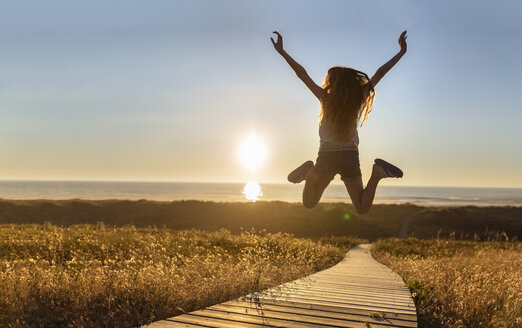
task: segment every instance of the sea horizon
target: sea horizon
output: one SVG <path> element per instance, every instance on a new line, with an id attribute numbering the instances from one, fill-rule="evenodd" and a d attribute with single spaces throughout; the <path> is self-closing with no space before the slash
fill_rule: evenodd
<path id="1" fill-rule="evenodd" d="M 167 180 L 145 179 L 82 179 L 70 178 L 60 179 L 56 178 L 50 179 L 37 179 L 33 178 L 27 179 L 20 178 L 8 179 L 2 178 L 4 179 L 0 179 L 0 184 L 6 182 L 65 182 L 100 183 L 150 183 L 167 184 L 176 183 L 183 184 L 181 183 L 194 184 L 243 184 L 248 181 L 230 180 L 201 181 L 185 180 Z M 378 188 L 383 187 L 395 187 L 400 188 L 405 187 L 410 188 L 446 188 L 489 189 L 511 189 L 522 190 L 522 187 L 486 186 L 467 186 L 459 185 L 455 186 L 447 185 L 404 185 L 394 186 L 384 185 L 380 184 Z M 255 180 L 260 184 L 265 184 L 284 185 L 291 184 L 290 182 L 282 181 L 271 181 Z M 330 185 L 337 185 L 344 186 L 341 180 L 337 178 L 332 181 Z"/>
<path id="2" fill-rule="evenodd" d="M 301 201 L 302 184 L 277 183 L 203 182 L 138 181 L 103 181 L 81 180 L 0 180 L 0 199 L 25 200 L 41 199 L 46 200 L 64 200 L 73 199 L 96 200 L 116 199 L 123 200 L 135 200 L 168 201 L 191 200 L 226 202 L 272 201 L 297 202 Z M 459 187 L 411 186 L 384 186 L 378 188 L 375 199 L 375 204 L 411 204 L 423 206 L 522 206 L 522 188 Z M 342 202 L 351 203 L 345 188 L 343 184 L 332 184 L 326 189 L 322 199 L 323 202 Z"/>

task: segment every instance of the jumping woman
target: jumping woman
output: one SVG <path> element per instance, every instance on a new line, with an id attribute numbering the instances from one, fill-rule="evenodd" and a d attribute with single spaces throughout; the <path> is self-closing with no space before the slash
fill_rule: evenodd
<path id="1" fill-rule="evenodd" d="M 277 41 L 271 38 L 274 48 L 287 62 L 297 75 L 318 99 L 321 103 L 319 132 L 320 138 L 320 146 L 316 162 L 308 161 L 304 163 L 288 175 L 288 180 L 293 183 L 306 182 L 303 191 L 303 205 L 307 208 L 313 208 L 319 201 L 325 189 L 333 179 L 336 174 L 340 174 L 357 213 L 362 214 L 367 213 L 372 205 L 378 183 L 382 178 L 399 178 L 403 176 L 403 172 L 395 166 L 381 159 L 376 159 L 371 176 L 364 189 L 360 167 L 358 146 L 359 142 L 357 127 L 366 121 L 371 110 L 375 93 L 374 88 L 384 76 L 402 57 L 407 52 L 406 31 L 402 32 L 398 41 L 401 50 L 391 59 L 377 70 L 371 79 L 364 73 L 352 68 L 335 66 L 329 69 L 322 86 L 317 85 L 310 77 L 304 68 L 291 57 L 283 48 L 283 42 L 281 34 L 276 31 Z"/>

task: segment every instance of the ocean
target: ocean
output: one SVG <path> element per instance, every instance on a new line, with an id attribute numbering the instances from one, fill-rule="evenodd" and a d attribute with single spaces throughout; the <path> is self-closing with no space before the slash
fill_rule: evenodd
<path id="1" fill-rule="evenodd" d="M 281 184 L 259 184 L 252 182 L 247 184 L 235 183 L 196 183 L 174 182 L 98 182 L 76 181 L 0 181 L 0 198 L 24 200 L 31 199 L 87 199 L 91 200 L 112 199 L 122 199 L 135 200 L 142 199 L 162 201 L 187 200 L 194 200 L 228 202 L 273 201 L 300 202 L 303 185 Z M 522 206 L 522 189 L 494 188 L 477 188 L 384 186 L 379 186 L 374 203 L 389 204 L 399 204 L 408 203 L 425 206 Z M 322 198 L 322 202 L 351 202 L 343 185 L 330 185 L 326 190 Z"/>

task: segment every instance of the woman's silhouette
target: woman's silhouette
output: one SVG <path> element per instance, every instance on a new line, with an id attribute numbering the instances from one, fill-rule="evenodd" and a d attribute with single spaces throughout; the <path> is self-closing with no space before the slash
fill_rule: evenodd
<path id="1" fill-rule="evenodd" d="M 351 68 L 343 67 L 333 67 L 329 69 L 322 86 L 317 85 L 310 77 L 304 68 L 293 59 L 283 48 L 283 42 L 281 34 L 276 31 L 277 41 L 271 40 L 276 50 L 288 63 L 298 76 L 319 100 L 321 105 L 319 134 L 320 138 L 320 146 L 318 155 L 315 165 L 311 160 L 304 163 L 288 175 L 288 180 L 293 183 L 299 183 L 306 180 L 303 192 L 303 205 L 308 208 L 314 207 L 319 201 L 325 189 L 333 179 L 336 174 L 340 174 L 357 213 L 362 214 L 367 213 L 372 205 L 378 183 L 381 179 L 391 177 L 400 178 L 403 174 L 401 170 L 393 165 L 381 159 L 376 159 L 371 176 L 364 189 L 360 167 L 358 147 L 359 141 L 357 130 L 358 123 L 363 124 L 366 120 L 371 109 L 375 92 L 374 88 L 382 78 L 402 57 L 407 52 L 406 31 L 402 32 L 399 38 L 400 51 L 391 59 L 377 70 L 371 79 L 364 73 Z"/>

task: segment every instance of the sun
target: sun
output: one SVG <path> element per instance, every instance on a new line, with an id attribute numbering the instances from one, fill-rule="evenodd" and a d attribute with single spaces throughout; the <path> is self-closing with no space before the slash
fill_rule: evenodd
<path id="1" fill-rule="evenodd" d="M 250 171 L 255 171 L 259 169 L 264 162 L 267 154 L 265 145 L 259 137 L 255 134 L 251 134 L 243 140 L 239 147 L 238 152 L 238 156 L 240 161 L 245 168 Z"/>

